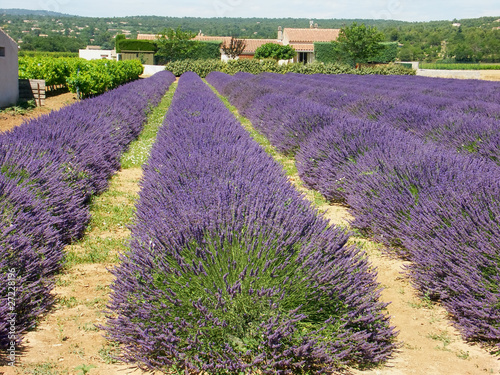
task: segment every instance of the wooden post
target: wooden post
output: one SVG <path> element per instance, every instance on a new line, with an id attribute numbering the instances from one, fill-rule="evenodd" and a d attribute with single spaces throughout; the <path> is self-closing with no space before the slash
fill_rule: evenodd
<path id="1" fill-rule="evenodd" d="M 42 106 L 41 102 L 41 98 L 40 85 L 41 84 L 37 83 L 38 99 L 39 104 L 40 108 Z"/>

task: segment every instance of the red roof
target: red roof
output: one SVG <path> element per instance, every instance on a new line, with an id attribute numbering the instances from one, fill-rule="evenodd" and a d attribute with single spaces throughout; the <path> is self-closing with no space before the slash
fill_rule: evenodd
<path id="1" fill-rule="evenodd" d="M 301 29 L 299 28 L 285 28 L 283 32 L 283 39 L 292 44 L 296 42 L 306 42 L 310 43 L 317 42 L 327 42 L 332 41 L 337 39 L 339 35 L 340 29 L 330 29 L 308 28 Z"/>
<path id="2" fill-rule="evenodd" d="M 226 37 L 212 36 L 198 35 L 193 38 L 194 40 L 203 41 L 220 41 L 224 43 L 229 43 L 231 39 L 231 37 Z"/>
<path id="3" fill-rule="evenodd" d="M 255 53 L 256 49 L 261 46 L 268 43 L 281 44 L 281 42 L 276 39 L 242 39 L 244 40 L 246 44 L 243 54 L 251 54 Z"/>

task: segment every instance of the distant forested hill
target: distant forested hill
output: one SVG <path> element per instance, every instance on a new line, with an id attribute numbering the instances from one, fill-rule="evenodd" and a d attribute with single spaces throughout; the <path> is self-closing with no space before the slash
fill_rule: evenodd
<path id="1" fill-rule="evenodd" d="M 81 17 L 51 12 L 16 9 L 0 10 L 0 26 L 12 37 L 19 42 L 21 49 L 29 50 L 50 49 L 73 51 L 79 46 L 90 44 L 97 45 L 107 49 L 114 47 L 114 37 L 118 34 L 124 34 L 129 38 L 135 38 L 138 33 L 160 33 L 163 29 L 180 27 L 184 30 L 188 30 L 214 36 L 233 36 L 241 38 L 276 38 L 278 26 L 308 28 L 310 19 L 276 18 L 214 18 L 139 16 L 98 18 L 94 17 Z M 464 61 L 479 61 L 500 62 L 500 16 L 471 19 L 434 21 L 428 22 L 410 22 L 390 20 L 350 19 L 314 19 L 320 28 L 340 28 L 355 22 L 376 27 L 383 32 L 387 41 L 396 41 L 401 44 L 400 55 L 401 60 L 421 60 L 432 61 L 442 58 L 451 58 L 457 56 Z M 46 39 L 41 42 L 40 37 Z"/>
<path id="2" fill-rule="evenodd" d="M 54 16 L 61 17 L 72 16 L 65 14 L 51 11 L 43 10 L 37 10 L 19 9 L 15 8 L 17 9 L 0 9 L 0 14 L 9 15 L 26 15 L 47 16 Z"/>

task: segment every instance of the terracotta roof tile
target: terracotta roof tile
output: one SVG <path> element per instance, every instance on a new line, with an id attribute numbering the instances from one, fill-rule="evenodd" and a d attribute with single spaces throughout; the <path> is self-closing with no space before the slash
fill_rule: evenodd
<path id="1" fill-rule="evenodd" d="M 294 48 L 297 52 L 313 52 L 314 50 L 314 44 L 298 43 L 300 44 L 290 44 L 290 46 Z"/>
<path id="2" fill-rule="evenodd" d="M 257 48 L 265 44 L 270 43 L 281 44 L 281 42 L 276 39 L 243 39 L 246 43 L 245 50 L 244 48 L 243 54 L 247 54 L 255 52 Z"/>
<path id="3" fill-rule="evenodd" d="M 283 32 L 284 40 L 288 40 L 291 45 L 295 42 L 326 42 L 338 39 L 340 29 L 326 29 L 306 28 L 302 29 L 296 28 L 285 28 Z"/>
<path id="4" fill-rule="evenodd" d="M 192 39 L 202 41 L 220 41 L 226 43 L 230 43 L 231 37 L 210 36 L 208 36 L 202 35 L 198 35 Z"/>

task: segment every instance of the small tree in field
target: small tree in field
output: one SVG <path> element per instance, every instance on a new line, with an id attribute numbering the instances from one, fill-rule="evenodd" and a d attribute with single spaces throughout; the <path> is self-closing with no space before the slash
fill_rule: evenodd
<path id="1" fill-rule="evenodd" d="M 224 43 L 221 47 L 224 53 L 225 54 L 231 58 L 234 59 L 240 55 L 244 50 L 246 46 L 246 44 L 244 40 L 231 37 L 231 39 L 228 45 Z"/>
<path id="2" fill-rule="evenodd" d="M 349 27 L 341 28 L 337 42 L 339 43 L 339 47 L 343 54 L 349 58 L 355 66 L 358 62 L 365 62 L 371 58 L 376 56 L 384 47 L 381 43 L 384 39 L 384 35 L 374 27 L 367 27 L 362 23 L 359 27 L 355 22 Z"/>
<path id="3" fill-rule="evenodd" d="M 286 45 L 282 45 L 274 43 L 266 43 L 256 49 L 255 53 L 254 58 L 260 59 L 271 58 L 277 60 L 275 61 L 282 60 L 289 60 L 295 58 L 296 52 L 293 47 Z"/>

